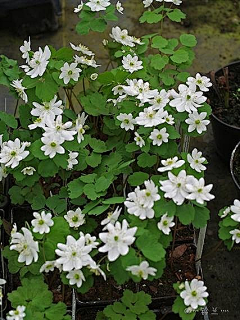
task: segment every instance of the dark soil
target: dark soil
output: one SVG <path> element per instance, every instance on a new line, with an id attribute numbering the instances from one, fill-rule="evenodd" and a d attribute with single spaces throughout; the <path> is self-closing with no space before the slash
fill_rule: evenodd
<path id="1" fill-rule="evenodd" d="M 220 70 L 215 73 L 211 73 L 211 78 L 213 85 L 208 94 L 209 101 L 207 102 L 211 105 L 214 115 L 221 120 L 226 123 L 233 126 L 240 127 L 240 62 L 228 66 Z"/>
<path id="2" fill-rule="evenodd" d="M 240 187 L 240 152 L 239 148 L 240 150 L 239 146 L 236 150 L 233 160 L 233 163 L 232 172 L 236 180 L 236 181 Z"/>

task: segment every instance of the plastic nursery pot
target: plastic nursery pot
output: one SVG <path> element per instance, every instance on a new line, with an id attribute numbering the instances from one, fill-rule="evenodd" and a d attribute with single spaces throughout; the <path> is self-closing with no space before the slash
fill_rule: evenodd
<path id="1" fill-rule="evenodd" d="M 232 152 L 230 160 L 230 170 L 232 178 L 238 191 L 239 196 L 240 194 L 240 179 L 239 181 L 240 175 L 240 141 L 239 141 Z"/>
<path id="2" fill-rule="evenodd" d="M 240 139 L 240 127 L 233 125 L 227 123 L 220 119 L 214 112 L 224 104 L 224 102 L 219 100 L 219 103 L 214 103 L 215 107 L 210 103 L 213 108 L 213 112 L 211 116 L 211 120 L 214 138 L 217 152 L 220 156 L 225 162 L 229 162 L 231 155 L 231 153 L 237 143 Z M 216 71 L 215 76 L 215 80 L 221 76 L 223 76 L 223 69 L 228 67 L 230 73 L 234 73 L 236 67 L 240 67 L 240 61 L 236 61 Z M 218 96 L 213 87 L 210 90 L 210 101 L 212 96 Z M 240 82 L 239 85 L 240 88 Z"/>

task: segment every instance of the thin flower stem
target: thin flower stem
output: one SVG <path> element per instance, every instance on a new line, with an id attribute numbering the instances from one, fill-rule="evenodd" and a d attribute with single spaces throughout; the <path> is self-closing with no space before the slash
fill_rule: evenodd
<path id="1" fill-rule="evenodd" d="M 14 117 L 16 117 L 16 115 L 18 107 L 19 99 L 17 99 L 16 105 L 14 111 Z"/>
<path id="2" fill-rule="evenodd" d="M 73 89 L 71 89 L 71 91 L 73 95 L 77 101 L 81 109 L 80 111 L 84 110 L 83 109 L 83 108 L 75 93 Z"/>

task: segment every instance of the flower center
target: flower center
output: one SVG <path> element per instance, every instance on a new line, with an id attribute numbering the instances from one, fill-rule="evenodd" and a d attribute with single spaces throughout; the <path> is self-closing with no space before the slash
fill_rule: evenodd
<path id="1" fill-rule="evenodd" d="M 191 96 L 189 95 L 187 95 L 186 99 L 189 100 L 191 99 Z"/>
<path id="2" fill-rule="evenodd" d="M 157 101 L 158 104 L 160 104 L 162 100 L 161 98 L 158 98 Z"/>
<path id="3" fill-rule="evenodd" d="M 161 140 L 162 139 L 162 135 L 160 134 L 158 134 L 157 137 L 157 139 Z"/>
<path id="4" fill-rule="evenodd" d="M 198 189 L 198 193 L 200 193 L 204 190 L 201 188 L 200 188 Z"/>
<path id="5" fill-rule="evenodd" d="M 73 216 L 72 219 L 73 222 L 78 222 L 79 218 L 78 220 L 78 216 Z"/>
<path id="6" fill-rule="evenodd" d="M 198 119 L 199 120 L 195 120 L 195 124 L 198 124 L 196 125 L 200 124 L 200 120 Z"/>
<path id="7" fill-rule="evenodd" d="M 13 157 L 15 157 L 17 153 L 15 152 L 17 151 L 13 151 L 9 154 Z"/>
<path id="8" fill-rule="evenodd" d="M 69 70 L 68 73 L 68 75 L 72 75 L 73 74 L 72 70 Z"/>
<path id="9" fill-rule="evenodd" d="M 76 280 L 79 280 L 80 278 L 79 274 L 75 274 L 74 277 Z"/>
<path id="10" fill-rule="evenodd" d="M 19 311 L 17 310 L 15 310 L 14 313 L 15 315 L 19 315 Z"/>
<path id="11" fill-rule="evenodd" d="M 129 120 L 127 118 L 126 120 L 125 118 L 124 123 L 129 124 Z"/>
<path id="12" fill-rule="evenodd" d="M 44 107 L 46 110 L 49 110 L 50 108 L 49 104 L 45 104 Z"/>
<path id="13" fill-rule="evenodd" d="M 132 62 L 129 63 L 130 66 L 134 66 L 134 63 Z"/>
<path id="14" fill-rule="evenodd" d="M 197 292 L 195 290 L 191 292 L 192 296 L 195 297 L 197 296 Z"/>
<path id="15" fill-rule="evenodd" d="M 181 183 L 177 183 L 177 187 L 180 188 L 181 187 Z"/>
<path id="16" fill-rule="evenodd" d="M 198 165 L 199 161 L 198 158 L 197 160 L 196 158 L 195 163 L 197 163 Z"/>
<path id="17" fill-rule="evenodd" d="M 57 144 L 55 142 L 51 142 L 50 146 L 54 148 L 54 146 L 55 148 Z"/>
<path id="18" fill-rule="evenodd" d="M 240 233 L 237 233 L 236 235 L 239 239 L 240 237 Z"/>
<path id="19" fill-rule="evenodd" d="M 148 197 L 152 195 L 151 194 L 148 190 L 146 193 L 147 198 Z"/>
<path id="20" fill-rule="evenodd" d="M 77 252 L 75 251 L 74 252 L 73 250 L 72 255 L 74 258 L 77 254 Z"/>
<path id="21" fill-rule="evenodd" d="M 114 240 L 117 241 L 118 241 L 119 237 L 118 236 L 114 236 Z"/>
<path id="22" fill-rule="evenodd" d="M 40 219 L 38 223 L 39 225 L 43 225 L 44 224 L 44 220 L 42 219 Z"/>
<path id="23" fill-rule="evenodd" d="M 164 220 L 163 223 L 164 226 L 167 226 L 168 225 L 168 221 L 166 220 Z"/>
<path id="24" fill-rule="evenodd" d="M 200 80 L 197 80 L 198 85 L 199 84 L 202 84 L 202 80 L 198 79 Z"/>

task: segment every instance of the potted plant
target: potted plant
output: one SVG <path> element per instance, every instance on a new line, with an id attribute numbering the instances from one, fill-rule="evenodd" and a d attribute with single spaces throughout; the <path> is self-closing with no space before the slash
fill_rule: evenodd
<path id="1" fill-rule="evenodd" d="M 240 97 L 240 85 L 239 74 L 240 66 L 239 61 L 230 64 L 212 73 L 211 78 L 213 85 L 209 93 L 209 102 L 213 110 L 211 117 L 212 128 L 217 150 L 220 156 L 227 162 L 230 160 L 231 154 L 235 146 L 240 139 L 239 109 Z"/>
<path id="2" fill-rule="evenodd" d="M 111 29 L 110 38 L 102 44 L 109 54 L 109 63 L 105 71 L 99 72 L 94 53 L 86 46 L 73 44 L 57 50 L 49 45 L 32 52 L 30 38 L 20 48 L 25 63 L 19 68 L 16 62 L 1 55 L 1 81 L 16 97 L 23 100 L 16 110 L 19 121 L 12 115 L 0 112 L 0 129 L 2 136 L 0 163 L 12 181 L 9 193 L 12 206 L 27 205 L 30 209 L 22 227 L 18 226 L 18 216 L 14 214 L 14 224 L 10 236 L 10 243 L 4 250 L 10 273 L 18 275 L 14 278 L 17 289 L 7 295 L 14 309 L 8 313 L 7 319 L 15 319 L 13 315 L 19 315 L 19 319 L 70 319 L 66 307 L 73 287 L 77 294 L 84 295 L 97 285 L 99 277 L 117 285 L 132 282 L 137 290 L 144 287 L 142 281 L 159 281 L 164 271 L 169 249 L 171 254 L 170 266 L 174 265 L 173 254 L 180 226 L 192 224 L 196 228 L 205 228 L 209 217 L 207 202 L 215 197 L 211 194 L 212 184 L 206 185 L 204 177 L 207 161 L 200 151 L 195 148 L 188 153 L 189 137 L 198 137 L 206 132 L 211 109 L 204 94 L 211 85 L 209 79 L 198 74 L 194 78 L 184 70 L 192 64 L 194 57 L 193 47 L 197 44 L 195 36 L 183 33 L 179 39 L 166 39 L 161 33 L 145 35 L 140 38 L 129 35 L 127 30 L 116 26 Z M 202 280 L 195 278 L 196 274 L 186 273 L 172 282 L 180 281 L 174 286 L 179 295 L 172 309 L 183 319 L 193 319 L 197 311 L 206 305 L 207 292 Z M 90 0 L 75 9 L 81 19 L 75 28 L 82 36 L 90 31 L 102 32 L 106 29 L 108 21 L 117 21 L 117 14 L 123 12 L 122 4 L 113 5 L 107 0 L 99 2 Z M 186 16 L 177 6 L 181 5 L 181 0 L 160 2 L 143 1 L 147 9 L 140 18 L 141 23 L 160 23 L 162 29 L 166 18 L 178 23 Z M 173 236 L 171 230 L 174 226 Z"/>

